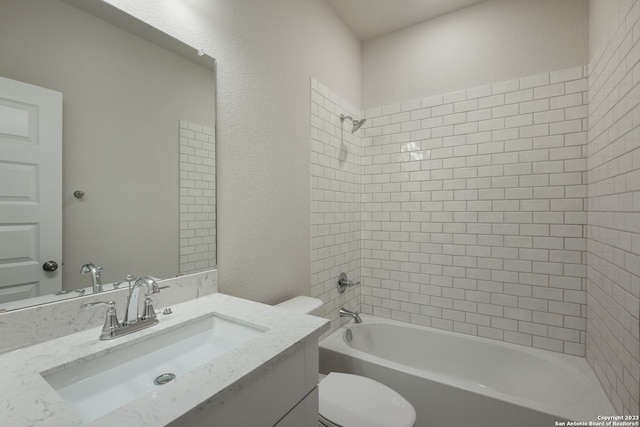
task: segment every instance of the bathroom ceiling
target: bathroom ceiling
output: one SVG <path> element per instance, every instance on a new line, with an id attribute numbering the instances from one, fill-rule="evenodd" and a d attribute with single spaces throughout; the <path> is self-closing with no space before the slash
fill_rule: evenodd
<path id="1" fill-rule="evenodd" d="M 334 10 L 351 29 L 362 42 L 424 21 L 480 2 L 485 0 L 326 0 Z"/>

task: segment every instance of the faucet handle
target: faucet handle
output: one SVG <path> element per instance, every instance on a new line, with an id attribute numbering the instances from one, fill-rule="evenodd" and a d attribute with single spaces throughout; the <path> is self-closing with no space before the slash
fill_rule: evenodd
<path id="1" fill-rule="evenodd" d="M 112 308 L 115 309 L 115 301 L 107 301 L 109 302 L 103 301 L 98 301 L 96 302 L 83 304 L 82 303 L 81 308 L 85 309 L 86 308 L 90 308 L 98 306 L 105 305 L 110 309 Z"/>
<path id="2" fill-rule="evenodd" d="M 120 286 L 125 283 L 128 283 L 128 287 L 130 291 L 131 289 L 131 282 L 135 280 L 135 278 L 133 275 L 129 274 L 125 277 L 125 280 L 120 281 L 113 283 L 113 288 L 115 289 L 119 289 Z"/>
<path id="3" fill-rule="evenodd" d="M 104 324 L 102 329 L 101 338 L 104 339 L 103 337 L 110 337 L 114 336 L 116 329 L 122 326 L 118 319 L 116 311 L 116 306 L 114 301 L 100 301 L 96 302 L 83 304 L 81 306 L 82 309 L 105 305 L 107 306 L 107 310 Z"/>
<path id="4" fill-rule="evenodd" d="M 151 298 L 150 294 L 147 294 L 145 298 L 145 305 L 141 320 L 155 319 L 157 316 L 154 309 L 153 304 L 152 298 Z"/>
<path id="5" fill-rule="evenodd" d="M 351 280 L 348 280 L 347 276 L 344 272 L 339 275 L 339 278 L 337 284 L 337 289 L 339 294 L 340 294 L 344 293 L 347 287 L 350 287 L 355 286 L 360 284 L 360 280 L 355 282 Z"/>

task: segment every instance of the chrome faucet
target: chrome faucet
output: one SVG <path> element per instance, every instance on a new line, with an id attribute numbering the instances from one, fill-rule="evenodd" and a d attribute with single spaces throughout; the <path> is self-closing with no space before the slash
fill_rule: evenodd
<path id="1" fill-rule="evenodd" d="M 93 290 L 94 293 L 98 293 L 103 292 L 103 287 L 100 276 L 102 269 L 101 267 L 97 267 L 92 263 L 86 263 L 81 268 L 80 273 L 85 274 L 91 273 L 91 275 Z"/>
<path id="2" fill-rule="evenodd" d="M 119 322 L 116 312 L 115 302 L 111 301 L 107 302 L 101 301 L 92 303 L 84 304 L 80 307 L 85 308 L 107 305 L 107 311 L 104 325 L 100 337 L 101 341 L 116 338 L 160 323 L 154 310 L 151 294 L 159 292 L 159 288 L 155 280 L 150 277 L 146 276 L 135 280 L 133 287 L 130 286 L 130 293 L 128 299 L 126 312 L 123 320 Z M 141 315 L 139 313 L 139 300 L 142 286 L 146 288 L 144 304 L 144 309 Z M 129 282 L 134 278 L 131 276 L 126 276 Z"/>
<path id="3" fill-rule="evenodd" d="M 344 308 L 340 308 L 340 317 L 352 317 L 357 325 L 358 324 L 364 323 L 360 317 L 358 312 L 354 312 Z"/>
<path id="4" fill-rule="evenodd" d="M 155 319 L 156 315 L 152 304 L 151 293 L 159 293 L 159 289 L 156 281 L 150 277 L 145 276 L 140 278 L 136 279 L 133 286 L 130 290 L 124 322 L 127 324 L 133 324 L 150 319 Z M 145 298 L 145 306 L 142 315 L 139 314 L 139 302 L 141 289 L 142 285 L 146 287 Z"/>

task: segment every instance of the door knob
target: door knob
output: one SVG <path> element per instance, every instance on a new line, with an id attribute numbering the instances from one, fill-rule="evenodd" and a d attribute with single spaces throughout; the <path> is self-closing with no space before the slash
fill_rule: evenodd
<path id="1" fill-rule="evenodd" d="M 51 272 L 56 271 L 58 267 L 58 264 L 54 261 L 48 261 L 44 263 L 42 268 L 43 268 L 44 271 Z"/>

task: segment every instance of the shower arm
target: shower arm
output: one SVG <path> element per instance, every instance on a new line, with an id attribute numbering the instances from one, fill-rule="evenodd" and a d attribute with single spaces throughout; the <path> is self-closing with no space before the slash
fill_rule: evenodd
<path id="1" fill-rule="evenodd" d="M 351 133 L 354 133 L 365 123 L 366 119 L 363 119 L 359 120 L 355 119 L 351 116 L 348 116 L 341 113 L 340 118 L 342 124 L 347 119 L 351 121 L 353 126 Z"/>

